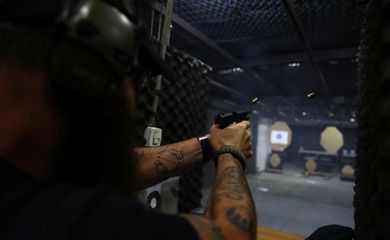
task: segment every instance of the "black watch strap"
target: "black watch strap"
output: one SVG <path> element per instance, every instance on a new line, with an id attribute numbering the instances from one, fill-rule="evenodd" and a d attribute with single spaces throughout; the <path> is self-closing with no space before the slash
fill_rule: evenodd
<path id="1" fill-rule="evenodd" d="M 220 147 L 217 152 L 217 157 L 222 154 L 228 153 L 233 155 L 241 164 L 244 171 L 246 168 L 246 159 L 242 152 L 233 146 L 226 145 Z M 217 160 L 216 159 L 215 164 L 217 164 Z"/>
<path id="2" fill-rule="evenodd" d="M 208 135 L 198 138 L 199 141 L 202 149 L 203 158 L 203 162 L 205 163 L 212 159 L 214 154 L 210 143 Z"/>

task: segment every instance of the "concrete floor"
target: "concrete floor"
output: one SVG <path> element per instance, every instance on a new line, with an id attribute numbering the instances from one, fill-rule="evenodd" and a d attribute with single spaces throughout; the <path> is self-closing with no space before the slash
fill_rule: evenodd
<path id="1" fill-rule="evenodd" d="M 332 224 L 336 224 L 353 227 L 353 208 L 352 204 L 353 194 L 353 182 L 345 182 L 336 177 L 329 179 L 314 176 L 306 177 L 293 171 L 286 171 L 282 174 L 266 173 L 247 175 L 248 182 L 252 192 L 256 206 L 257 212 L 258 226 L 267 227 L 303 236 L 307 236 L 321 226 Z M 206 188 L 202 191 L 204 197 L 202 201 L 203 206 L 204 206 L 210 193 L 210 188 Z"/>

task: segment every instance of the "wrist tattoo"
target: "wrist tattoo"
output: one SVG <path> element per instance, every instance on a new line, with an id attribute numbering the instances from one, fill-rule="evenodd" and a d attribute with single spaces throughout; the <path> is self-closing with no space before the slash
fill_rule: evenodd
<path id="1" fill-rule="evenodd" d="M 174 172 L 178 170 L 181 166 L 184 161 L 184 156 L 183 152 L 174 148 L 170 148 L 166 147 L 158 153 L 154 163 L 155 164 L 155 168 L 158 173 L 162 175 L 166 175 L 172 172 Z"/>
<path id="2" fill-rule="evenodd" d="M 245 177 L 242 171 L 239 167 L 229 167 L 224 169 L 220 176 L 216 181 L 215 185 L 216 189 L 227 190 L 229 190 L 233 192 L 242 193 L 249 193 L 249 188 L 246 181 Z"/>

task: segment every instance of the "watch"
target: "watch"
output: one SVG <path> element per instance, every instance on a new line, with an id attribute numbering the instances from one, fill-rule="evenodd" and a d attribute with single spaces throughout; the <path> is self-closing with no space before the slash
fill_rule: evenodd
<path id="1" fill-rule="evenodd" d="M 198 139 L 200 143 L 202 149 L 203 157 L 203 162 L 205 163 L 212 159 L 214 155 L 214 153 L 209 140 L 209 135 L 204 135 L 206 136 L 199 137 Z"/>

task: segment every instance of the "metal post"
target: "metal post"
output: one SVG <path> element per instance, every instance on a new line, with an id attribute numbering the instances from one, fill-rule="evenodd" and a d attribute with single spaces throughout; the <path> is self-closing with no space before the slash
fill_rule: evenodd
<path id="1" fill-rule="evenodd" d="M 154 24 L 155 12 L 156 12 L 154 7 L 152 7 L 151 10 L 151 19 L 150 32 L 150 36 L 153 36 L 154 32 Z M 155 0 L 152 1 L 152 6 L 154 6 L 155 2 Z"/>
<path id="2" fill-rule="evenodd" d="M 172 23 L 173 9 L 174 0 L 167 0 L 166 12 L 164 22 L 162 36 L 161 38 L 160 53 L 163 59 L 165 59 L 166 51 L 168 46 L 169 46 L 171 34 L 172 27 Z"/>
<path id="3" fill-rule="evenodd" d="M 171 31 L 172 22 L 173 8 L 174 0 L 167 0 L 167 4 L 165 8 L 166 11 L 164 20 L 164 24 L 162 28 L 162 32 L 160 35 L 160 27 L 159 28 L 158 40 L 160 40 L 160 53 L 162 58 L 165 59 L 166 51 L 168 46 L 169 46 Z M 149 126 L 155 126 L 156 124 L 156 118 L 155 114 L 156 114 L 158 110 L 159 98 L 158 94 L 162 89 L 162 77 L 161 75 L 156 77 L 156 83 L 155 90 L 156 94 L 154 98 L 153 109 L 154 116 L 152 118 L 150 122 Z M 161 3 L 160 21 L 162 21 L 162 20 L 163 10 L 162 12 L 163 7 Z M 161 22 L 159 24 L 161 27 Z"/>

